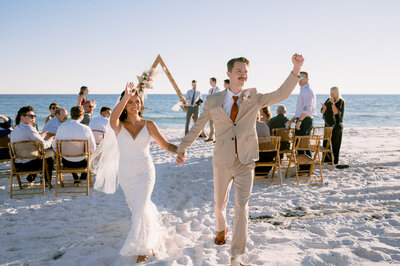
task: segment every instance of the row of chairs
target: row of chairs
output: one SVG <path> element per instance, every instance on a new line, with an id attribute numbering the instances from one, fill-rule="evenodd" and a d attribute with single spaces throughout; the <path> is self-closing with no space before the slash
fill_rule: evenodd
<path id="1" fill-rule="evenodd" d="M 51 187 L 50 179 L 46 173 L 47 166 L 45 149 L 40 141 L 21 141 L 19 142 L 9 143 L 10 159 L 11 163 L 10 178 L 10 199 L 15 195 L 21 195 L 40 194 L 45 195 L 45 190 L 46 184 Z M 55 159 L 56 165 L 55 192 L 56 197 L 60 193 L 86 193 L 87 196 L 89 192 L 89 186 L 93 185 L 92 177 L 88 163 L 86 167 L 74 168 L 69 168 L 63 165 L 62 160 L 63 157 L 73 158 L 74 157 L 84 157 L 89 163 L 90 159 L 89 145 L 87 140 L 57 140 L 56 145 L 56 155 Z M 17 168 L 15 164 L 15 159 L 40 159 L 42 162 L 42 167 L 34 170 L 24 171 Z M 80 181 L 82 185 L 76 186 L 74 183 L 75 180 L 69 179 L 64 179 L 64 174 L 71 174 L 73 173 L 81 174 L 83 173 L 87 173 L 87 179 Z M 21 175 L 41 175 L 42 179 L 38 182 L 29 182 L 21 180 Z"/>
<path id="2" fill-rule="evenodd" d="M 285 178 L 288 178 L 289 174 L 296 176 L 297 184 L 304 182 L 309 182 L 315 180 L 323 184 L 322 165 L 325 161 L 327 153 L 331 154 L 332 162 L 328 162 L 332 164 L 332 168 L 334 170 L 332 144 L 331 146 L 332 127 L 314 127 L 311 136 L 295 136 L 294 129 L 286 130 L 283 128 L 273 129 L 273 136 L 267 137 L 262 137 L 258 138 L 259 144 L 259 151 L 262 152 L 276 153 L 275 157 L 272 161 L 266 162 L 256 162 L 256 167 L 263 167 L 268 166 L 272 167 L 272 171 L 269 173 L 257 172 L 254 180 L 254 184 L 278 184 L 282 185 L 282 179 L 281 168 L 285 166 L 287 167 Z M 281 149 L 280 148 L 282 142 L 290 144 L 289 148 Z M 299 170 L 301 165 L 309 165 L 309 169 L 305 170 Z M 319 174 L 314 174 L 315 165 L 319 165 Z M 303 153 L 308 150 L 314 154 L 311 157 Z M 284 161 L 282 160 L 285 155 L 286 157 L 286 165 L 284 165 Z M 275 177 L 276 170 L 279 173 L 279 177 Z M 294 173 L 290 170 L 293 165 L 294 167 Z M 320 145 L 322 140 L 324 145 Z"/>

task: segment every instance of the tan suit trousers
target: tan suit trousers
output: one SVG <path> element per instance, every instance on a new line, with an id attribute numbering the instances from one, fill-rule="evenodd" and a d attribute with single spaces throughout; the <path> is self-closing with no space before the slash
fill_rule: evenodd
<path id="1" fill-rule="evenodd" d="M 229 192 L 233 182 L 235 190 L 234 226 L 231 247 L 231 255 L 233 258 L 237 258 L 245 253 L 247 237 L 248 217 L 248 203 L 251 193 L 253 184 L 254 172 L 254 164 L 244 165 L 236 158 L 233 166 L 224 168 L 213 166 L 214 174 L 214 199 L 215 203 L 214 210 L 216 218 L 216 223 L 217 231 L 222 231 L 227 227 L 226 214 L 226 208 L 229 198 Z"/>
<path id="2" fill-rule="evenodd" d="M 211 120 L 209 120 L 209 125 L 210 129 L 209 136 L 207 136 L 211 139 L 214 139 L 214 130 L 215 130 L 213 121 Z"/>

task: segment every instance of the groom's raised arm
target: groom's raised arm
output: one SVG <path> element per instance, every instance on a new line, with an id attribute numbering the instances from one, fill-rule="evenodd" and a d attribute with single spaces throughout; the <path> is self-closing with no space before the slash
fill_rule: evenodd
<path id="1" fill-rule="evenodd" d="M 292 57 L 293 69 L 292 71 L 282 85 L 277 90 L 273 92 L 260 95 L 259 101 L 260 107 L 269 106 L 282 101 L 288 98 L 291 94 L 299 80 L 298 76 L 302 65 L 305 59 L 299 54 L 294 54 Z"/>
<path id="2" fill-rule="evenodd" d="M 210 119 L 209 106 L 209 101 L 206 100 L 204 108 L 202 113 L 195 123 L 184 138 L 182 140 L 179 146 L 177 151 L 178 153 L 177 159 L 177 163 L 180 164 L 184 163 L 185 159 L 185 152 L 188 147 L 197 139 L 203 129 Z"/>

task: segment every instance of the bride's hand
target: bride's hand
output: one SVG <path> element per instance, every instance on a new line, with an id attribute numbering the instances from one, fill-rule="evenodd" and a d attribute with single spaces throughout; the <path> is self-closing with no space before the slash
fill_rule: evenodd
<path id="1" fill-rule="evenodd" d="M 134 96 L 134 95 L 136 92 L 136 88 L 134 87 L 134 83 L 132 82 L 127 82 L 125 90 L 125 94 L 130 97 Z"/>

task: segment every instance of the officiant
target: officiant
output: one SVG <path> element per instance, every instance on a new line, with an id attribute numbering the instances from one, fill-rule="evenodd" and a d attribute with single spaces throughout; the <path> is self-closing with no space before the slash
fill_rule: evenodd
<path id="1" fill-rule="evenodd" d="M 186 114 L 185 135 L 188 133 L 191 118 L 193 115 L 194 124 L 197 120 L 199 115 L 199 107 L 203 101 L 201 100 L 202 96 L 201 92 L 197 90 L 197 81 L 193 79 L 192 84 L 192 89 L 188 90 L 186 96 L 186 103 L 187 109 Z"/>

